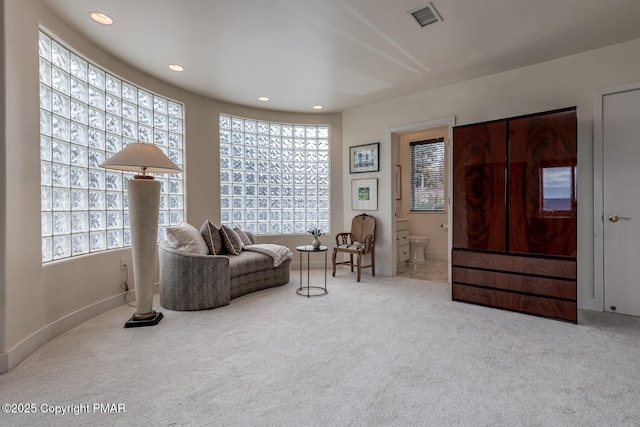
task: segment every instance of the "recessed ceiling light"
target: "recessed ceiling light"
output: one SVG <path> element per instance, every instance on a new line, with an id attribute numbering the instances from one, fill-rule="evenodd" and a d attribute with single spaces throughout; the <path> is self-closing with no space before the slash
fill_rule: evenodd
<path id="1" fill-rule="evenodd" d="M 176 72 L 180 72 L 184 71 L 184 67 L 178 64 L 171 64 L 167 67 L 171 70 Z"/>
<path id="2" fill-rule="evenodd" d="M 100 24 L 108 26 L 113 24 L 114 20 L 109 16 L 105 14 L 97 12 L 92 12 L 90 15 L 91 19 Z"/>
<path id="3" fill-rule="evenodd" d="M 259 101 L 266 102 L 270 100 L 270 98 L 265 96 L 262 96 L 258 98 Z"/>
<path id="4" fill-rule="evenodd" d="M 323 106 L 321 105 L 314 105 L 312 108 L 316 110 L 322 110 L 323 108 Z"/>

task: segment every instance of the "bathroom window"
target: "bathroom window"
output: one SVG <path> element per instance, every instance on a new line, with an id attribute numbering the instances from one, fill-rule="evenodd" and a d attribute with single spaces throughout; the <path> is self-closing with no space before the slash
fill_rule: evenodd
<path id="1" fill-rule="evenodd" d="M 440 212 L 444 211 L 445 144 L 443 138 L 412 142 L 410 146 L 410 211 Z"/>

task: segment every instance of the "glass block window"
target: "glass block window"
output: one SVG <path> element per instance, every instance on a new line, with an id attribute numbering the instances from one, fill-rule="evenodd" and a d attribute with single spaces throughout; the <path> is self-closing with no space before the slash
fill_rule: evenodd
<path id="1" fill-rule="evenodd" d="M 220 169 L 221 223 L 261 235 L 296 234 L 306 233 L 311 228 L 318 227 L 324 232 L 330 232 L 330 127 L 326 125 L 312 125 L 272 123 L 224 115 L 220 115 Z"/>
<path id="2" fill-rule="evenodd" d="M 120 79 L 74 54 L 41 31 L 39 41 L 41 209 L 42 263 L 90 253 L 131 246 L 126 189 L 127 183 L 135 174 L 101 169 L 99 164 L 129 144 L 136 141 L 155 144 L 179 166 L 183 165 L 183 105 L 152 93 Z M 161 192 L 158 241 L 164 240 L 166 226 L 179 224 L 184 216 L 183 174 L 155 174 L 155 178 L 161 182 Z"/>
<path id="3" fill-rule="evenodd" d="M 445 144 L 443 138 L 410 143 L 410 211 L 444 211 Z"/>

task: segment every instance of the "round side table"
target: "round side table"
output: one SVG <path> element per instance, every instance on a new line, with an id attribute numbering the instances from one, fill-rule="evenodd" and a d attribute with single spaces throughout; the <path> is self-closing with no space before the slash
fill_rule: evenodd
<path id="1" fill-rule="evenodd" d="M 320 246 L 319 248 L 315 248 L 311 245 L 296 246 L 296 250 L 300 253 L 300 286 L 296 291 L 297 294 L 302 296 L 313 297 L 328 295 L 327 286 L 327 255 L 328 247 L 324 246 Z M 324 287 L 316 286 L 310 286 L 310 253 L 324 253 Z M 307 285 L 303 286 L 302 280 L 303 270 L 303 253 L 307 253 Z"/>

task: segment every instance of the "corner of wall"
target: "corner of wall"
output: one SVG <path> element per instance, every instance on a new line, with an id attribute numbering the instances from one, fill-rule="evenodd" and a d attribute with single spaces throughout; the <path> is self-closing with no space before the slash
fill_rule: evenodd
<path id="1" fill-rule="evenodd" d="M 9 361 L 8 363 L 9 358 L 8 353 L 0 353 L 0 375 L 9 371 Z"/>
<path id="2" fill-rule="evenodd" d="M 6 119 L 5 115 L 6 109 L 5 87 L 6 83 L 5 72 L 5 27 L 4 10 L 5 4 L 4 0 L 0 2 L 0 67 L 2 79 L 0 83 L 0 125 L 0 162 L 0 170 L 4 172 L 0 174 L 0 236 L 6 236 L 5 230 L 6 218 L 6 150 L 5 146 L 6 142 Z M 7 303 L 5 285 L 5 265 L 6 243 L 5 239 L 1 237 L 0 242 L 0 373 L 8 371 L 8 357 L 6 351 L 5 331 L 6 327 L 6 305 Z"/>

